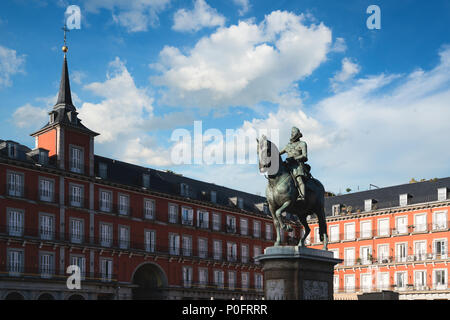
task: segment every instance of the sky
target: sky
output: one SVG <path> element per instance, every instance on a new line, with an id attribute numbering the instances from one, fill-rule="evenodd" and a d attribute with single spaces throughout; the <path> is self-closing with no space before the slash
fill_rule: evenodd
<path id="1" fill-rule="evenodd" d="M 372 185 L 382 187 L 407 183 L 412 180 L 450 177 L 450 149 L 448 145 L 450 130 L 450 2 L 445 0 L 423 1 L 308 0 L 296 1 L 240 0 L 138 0 L 132 1 L 110 0 L 6 0 L 0 2 L 0 140 L 12 139 L 33 148 L 34 140 L 28 135 L 47 123 L 48 113 L 56 101 L 62 65 L 63 25 L 68 22 L 65 12 L 70 5 L 79 6 L 81 15 L 80 27 L 67 33 L 68 61 L 73 99 L 83 124 L 101 135 L 96 137 L 95 154 L 161 170 L 171 170 L 189 177 L 264 196 L 267 182 L 253 161 L 256 150 L 253 138 L 241 155 L 245 161 L 220 161 L 220 150 L 234 146 L 225 139 L 227 130 L 243 133 L 277 132 L 273 137 L 281 149 L 288 142 L 292 126 L 299 127 L 308 146 L 308 156 L 313 176 L 320 180 L 328 191 L 342 193 L 367 190 Z M 174 161 L 175 150 L 191 150 L 196 140 L 204 150 L 197 162 L 192 154 L 187 164 Z M 191 134 L 192 139 L 174 139 L 179 131 Z M 201 123 L 202 138 L 194 134 L 195 123 Z M 379 17 L 367 10 L 370 5 L 378 5 Z M 368 28 L 374 19 L 378 18 L 379 28 Z"/>

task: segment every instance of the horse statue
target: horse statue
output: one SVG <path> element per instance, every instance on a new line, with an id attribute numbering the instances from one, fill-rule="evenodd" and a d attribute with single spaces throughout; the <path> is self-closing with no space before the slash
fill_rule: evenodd
<path id="1" fill-rule="evenodd" d="M 267 174 L 268 184 L 266 190 L 266 197 L 273 220 L 276 231 L 276 239 L 274 246 L 280 246 L 280 230 L 292 231 L 291 226 L 285 223 L 282 218 L 282 213 L 287 212 L 296 215 L 306 231 L 303 236 L 299 241 L 298 246 L 305 247 L 305 240 L 311 232 L 307 222 L 307 216 L 312 214 L 316 215 L 318 219 L 320 239 L 323 243 L 323 250 L 327 250 L 328 240 L 327 230 L 324 207 L 324 200 L 325 190 L 321 182 L 311 176 L 305 183 L 305 191 L 304 200 L 298 200 L 299 192 L 288 166 L 282 161 L 278 147 L 263 135 L 261 139 L 257 139 L 257 149 L 259 169 L 261 173 Z"/>

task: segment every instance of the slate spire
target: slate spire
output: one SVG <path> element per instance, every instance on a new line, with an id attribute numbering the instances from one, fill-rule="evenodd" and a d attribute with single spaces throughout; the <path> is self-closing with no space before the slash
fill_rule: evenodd
<path id="1" fill-rule="evenodd" d="M 56 103 L 53 109 L 57 109 L 62 107 L 66 109 L 71 111 L 75 111 L 76 110 L 74 105 L 72 101 L 70 85 L 68 68 L 66 55 L 65 53 L 64 58 L 62 72 L 60 83 L 60 85 L 57 102 Z"/>

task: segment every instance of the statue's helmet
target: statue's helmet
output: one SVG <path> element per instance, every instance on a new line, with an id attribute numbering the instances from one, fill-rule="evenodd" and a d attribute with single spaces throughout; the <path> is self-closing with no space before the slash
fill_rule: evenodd
<path id="1" fill-rule="evenodd" d="M 293 141 L 295 141 L 303 136 L 299 129 L 298 128 L 294 126 L 291 131 L 291 136 L 290 140 Z"/>

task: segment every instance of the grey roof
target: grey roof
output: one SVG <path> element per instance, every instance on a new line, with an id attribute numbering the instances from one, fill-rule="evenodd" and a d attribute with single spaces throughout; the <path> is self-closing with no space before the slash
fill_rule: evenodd
<path id="1" fill-rule="evenodd" d="M 346 207 L 351 206 L 352 208 L 352 212 L 359 210 L 364 211 L 364 200 L 374 199 L 376 202 L 376 208 L 379 209 L 395 207 L 399 207 L 399 196 L 402 194 L 409 194 L 409 199 L 408 204 L 414 204 L 435 201 L 437 201 L 437 189 L 440 188 L 446 187 L 450 190 L 450 177 L 437 179 L 421 182 L 411 183 L 387 187 L 365 191 L 352 193 L 325 198 L 325 207 L 326 215 L 328 216 L 332 214 L 332 206 L 336 204 L 340 204 Z"/>

